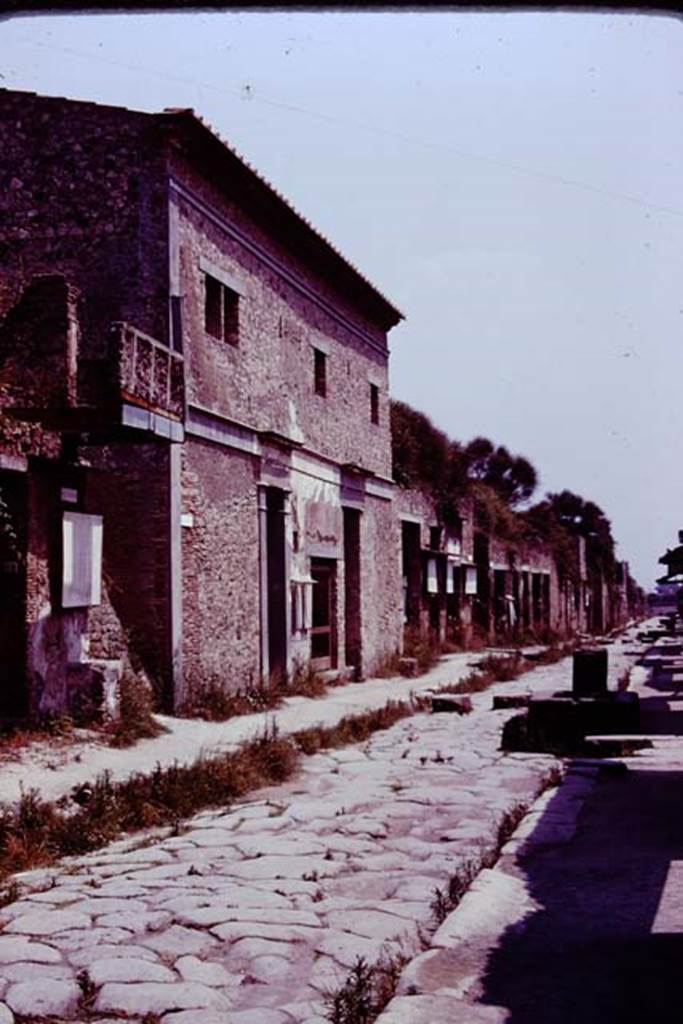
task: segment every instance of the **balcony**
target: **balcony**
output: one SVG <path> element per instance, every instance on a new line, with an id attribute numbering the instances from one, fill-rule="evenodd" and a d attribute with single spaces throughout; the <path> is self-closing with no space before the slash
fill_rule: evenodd
<path id="1" fill-rule="evenodd" d="M 184 413 L 184 375 L 183 356 L 126 323 L 117 322 L 111 325 L 110 342 L 110 364 L 115 376 L 115 386 L 122 401 L 154 411 L 177 420 L 182 420 Z"/>

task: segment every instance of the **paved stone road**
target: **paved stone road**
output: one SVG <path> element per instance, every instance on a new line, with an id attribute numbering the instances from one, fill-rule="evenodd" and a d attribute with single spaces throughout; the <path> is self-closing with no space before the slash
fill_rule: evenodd
<path id="1" fill-rule="evenodd" d="M 433 894 L 464 861 L 479 857 L 494 844 L 499 819 L 514 803 L 531 801 L 556 761 L 548 756 L 499 753 L 500 728 L 511 712 L 490 712 L 491 692 L 475 696 L 475 712 L 466 717 L 420 714 L 374 736 L 367 744 L 308 757 L 292 782 L 263 791 L 228 810 L 203 813 L 188 821 L 179 835 L 156 832 L 115 844 L 98 853 L 62 862 L 57 868 L 20 875 L 22 898 L 0 910 L 0 1024 L 12 1021 L 12 1013 L 63 1020 L 108 1022 L 121 1014 L 138 1023 L 151 1013 L 170 1024 L 324 1024 L 324 992 L 338 986 L 359 954 L 374 962 L 383 948 L 414 954 L 420 949 L 420 926 L 430 925 Z M 511 685 L 519 689 L 566 685 L 568 662 L 529 675 Z M 613 648 L 612 671 L 618 673 L 628 659 Z"/>
<path id="2" fill-rule="evenodd" d="M 431 938 L 430 949 L 416 957 L 403 972 L 396 995 L 376 1024 L 627 1024 L 631 1021 L 677 1024 L 683 1019 L 680 1004 L 680 967 L 683 950 L 683 819 L 679 813 L 683 794 L 683 727 L 679 710 L 683 682 L 636 672 L 636 689 L 641 695 L 643 733 L 652 730 L 654 747 L 609 763 L 593 764 L 580 759 L 571 764 L 561 786 L 540 796 L 492 869 L 482 871 L 458 907 Z"/>

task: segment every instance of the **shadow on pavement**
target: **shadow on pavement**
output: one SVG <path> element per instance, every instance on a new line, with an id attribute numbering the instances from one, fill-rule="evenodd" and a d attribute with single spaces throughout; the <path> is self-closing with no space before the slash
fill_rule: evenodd
<path id="1" fill-rule="evenodd" d="M 622 775 L 601 775 L 581 811 L 577 833 L 571 842 L 539 850 L 522 860 L 519 872 L 540 908 L 519 925 L 507 929 L 488 961 L 479 1002 L 509 1008 L 509 1024 L 664 1024 L 683 1022 L 683 872 L 670 872 L 671 861 L 683 861 L 683 772 L 633 770 Z M 533 835 L 534 839 L 553 816 L 553 800 Z M 658 910 L 666 881 L 667 920 Z"/>

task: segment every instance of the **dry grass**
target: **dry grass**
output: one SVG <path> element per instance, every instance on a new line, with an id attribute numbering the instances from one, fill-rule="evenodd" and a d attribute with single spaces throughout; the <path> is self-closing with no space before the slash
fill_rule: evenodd
<path id="1" fill-rule="evenodd" d="M 232 690 L 227 689 L 219 677 L 209 677 L 199 684 L 190 687 L 193 696 L 186 702 L 181 711 L 183 717 L 204 719 L 210 721 L 224 721 L 237 716 L 272 710 L 280 706 L 282 701 L 282 693 L 274 686 L 269 684 Z"/>
<path id="2" fill-rule="evenodd" d="M 333 726 L 329 727 L 316 726 L 296 732 L 291 738 L 301 752 L 307 755 L 313 754 L 322 749 L 340 747 L 364 741 L 375 732 L 389 728 L 398 721 L 426 708 L 428 704 L 426 700 L 413 695 L 409 702 L 399 701 L 390 701 L 380 708 L 355 715 L 346 716 Z"/>
<path id="3" fill-rule="evenodd" d="M 165 732 L 165 728 L 154 718 L 154 699 L 153 690 L 128 669 L 121 678 L 119 693 L 119 717 L 104 729 L 112 747 L 128 747 L 145 738 L 153 738 Z"/>
<path id="4" fill-rule="evenodd" d="M 442 653 L 441 644 L 435 640 L 429 633 L 424 633 L 413 628 L 404 630 L 404 644 L 403 657 L 416 659 L 420 673 L 425 673 L 439 661 Z"/>
<path id="5" fill-rule="evenodd" d="M 334 726 L 303 730 L 288 738 L 280 736 L 274 724 L 266 728 L 261 735 L 231 752 L 210 757 L 202 756 L 189 765 L 174 764 L 164 768 L 159 765 L 149 774 L 135 773 L 123 782 L 114 782 L 108 772 L 101 774 L 92 785 L 80 786 L 76 795 L 80 806 L 75 810 L 64 810 L 60 803 L 43 801 L 36 789 L 23 792 L 17 806 L 0 806 L 0 880 L 13 873 L 51 863 L 63 856 L 81 855 L 101 847 L 124 834 L 151 827 L 168 825 L 177 828 L 180 821 L 205 808 L 226 805 L 258 788 L 283 782 L 293 775 L 303 754 L 363 741 L 371 735 L 424 708 L 426 703 L 416 698 L 406 702 L 390 702 L 379 709 L 344 718 Z"/>
<path id="6" fill-rule="evenodd" d="M 274 674 L 269 678 L 257 684 L 235 689 L 217 675 L 209 676 L 199 680 L 190 681 L 189 689 L 192 695 L 186 702 L 181 711 L 183 717 L 204 719 L 211 721 L 224 721 L 238 716 L 272 710 L 281 706 L 283 698 L 294 695 L 316 698 L 324 695 L 327 691 L 327 686 L 322 676 L 308 663 L 297 663 L 289 676 L 279 677 Z"/>

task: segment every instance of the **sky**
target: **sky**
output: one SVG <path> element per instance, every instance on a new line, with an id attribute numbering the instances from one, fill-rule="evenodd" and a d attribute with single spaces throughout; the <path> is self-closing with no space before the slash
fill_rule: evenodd
<path id="1" fill-rule="evenodd" d="M 424 412 L 455 440 L 484 435 L 533 461 L 541 478 L 537 496 L 567 488 L 598 503 L 611 521 L 619 558 L 627 560 L 640 584 L 649 588 L 663 569 L 656 561 L 683 527 L 683 475 L 680 454 L 683 359 L 683 20 L 661 15 L 580 12 L 402 11 L 253 11 L 18 17 L 0 22 L 0 86 L 151 110 L 192 106 L 341 250 L 407 317 L 390 335 L 392 394 Z"/>

